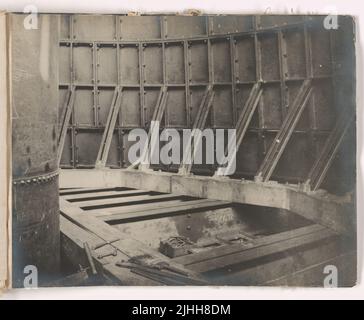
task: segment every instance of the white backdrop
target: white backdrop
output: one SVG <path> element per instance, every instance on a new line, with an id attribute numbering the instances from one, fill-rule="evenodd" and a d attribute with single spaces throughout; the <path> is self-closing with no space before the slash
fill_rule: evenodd
<path id="1" fill-rule="evenodd" d="M 222 13 L 243 13 L 247 14 L 270 13 L 285 14 L 289 13 L 300 14 L 346 14 L 355 16 L 357 21 L 357 28 L 356 32 L 357 44 L 356 52 L 357 56 L 357 92 L 358 150 L 357 154 L 358 174 L 358 238 L 359 266 L 358 285 L 352 289 L 300 289 L 232 287 L 174 288 L 169 287 L 157 288 L 124 287 L 114 288 L 101 287 L 93 288 L 74 288 L 11 290 L 0 298 L 11 299 L 132 299 L 140 300 L 145 299 L 179 299 L 225 299 L 229 300 L 242 299 L 351 299 L 364 298 L 363 271 L 363 254 L 364 242 L 363 231 L 364 227 L 363 210 L 363 176 L 362 168 L 364 163 L 363 146 L 363 57 L 362 46 L 364 38 L 364 2 L 353 0 L 342 1 L 338 0 L 307 0 L 303 1 L 291 0 L 250 1 L 236 0 L 207 0 L 198 2 L 191 0 L 176 1 L 164 0 L 126 0 L 90 0 L 84 1 L 64 0 L 57 2 L 52 2 L 45 0 L 0 0 L 0 10 L 23 12 L 24 7 L 28 5 L 35 5 L 40 12 L 65 13 L 69 12 L 90 13 L 123 13 L 133 11 L 147 13 L 155 12 L 172 13 L 185 11 L 189 9 L 197 9 L 205 13 L 217 14 Z"/>

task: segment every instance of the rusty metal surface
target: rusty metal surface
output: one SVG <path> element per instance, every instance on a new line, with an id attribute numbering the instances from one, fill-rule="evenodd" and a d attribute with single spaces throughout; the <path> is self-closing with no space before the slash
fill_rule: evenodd
<path id="1" fill-rule="evenodd" d="M 23 25 L 24 15 L 10 15 L 11 45 L 11 83 L 12 123 L 13 204 L 13 287 L 23 286 L 24 273 L 24 266 L 33 265 L 38 268 L 40 282 L 49 280 L 49 274 L 56 275 L 59 262 L 59 219 L 58 186 L 57 142 L 58 130 L 57 126 L 58 88 L 58 15 L 42 15 L 38 21 L 38 29 L 26 30 Z"/>
<path id="2" fill-rule="evenodd" d="M 160 87 L 167 86 L 169 94 L 162 126 L 182 129 L 192 127 L 205 89 L 210 84 L 214 85 L 215 98 L 205 126 L 213 128 L 233 128 L 254 84 L 261 80 L 263 93 L 238 152 L 236 177 L 250 178 L 255 176 L 283 122 L 304 80 L 312 79 L 312 95 L 271 178 L 283 182 L 305 182 L 315 160 L 319 157 L 322 141 L 326 140 L 334 126 L 340 110 L 351 107 L 342 99 L 347 94 L 354 96 L 354 85 L 345 84 L 346 78 L 336 76 L 346 66 L 346 73 L 352 73 L 354 60 L 350 54 L 343 54 L 340 43 L 344 41 L 349 51 L 353 51 L 353 44 L 349 41 L 351 20 L 340 16 L 340 25 L 344 25 L 346 32 L 323 29 L 323 16 L 201 16 L 193 17 L 171 16 L 146 16 L 134 17 L 111 15 L 96 16 L 88 15 L 62 15 L 61 20 L 60 47 L 60 97 L 59 106 L 63 105 L 65 94 L 72 84 L 76 86 L 76 99 L 60 166 L 67 168 L 94 167 L 101 134 L 104 129 L 115 86 L 123 86 L 123 99 L 110 151 L 109 166 L 123 168 L 128 166 L 126 136 L 131 128 L 148 128 Z M 192 167 L 192 172 L 212 175 L 217 166 L 200 165 Z M 352 166 L 341 161 L 338 165 L 348 172 L 353 170 Z M 325 188 L 335 190 L 335 186 L 324 181 Z M 160 166 L 164 170 L 176 170 L 176 168 Z M 334 170 L 330 170 L 328 175 L 338 175 Z M 86 142 L 81 137 L 87 135 Z M 352 188 L 347 185 L 346 192 Z"/>

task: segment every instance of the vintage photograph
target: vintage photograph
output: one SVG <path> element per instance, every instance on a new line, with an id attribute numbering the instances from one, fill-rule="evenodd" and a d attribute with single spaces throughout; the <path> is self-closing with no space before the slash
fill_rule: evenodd
<path id="1" fill-rule="evenodd" d="M 1 26 L 8 53 L 8 101 L 11 124 L 11 274 L 10 286 L 16 288 L 83 286 L 212 286 L 353 287 L 357 282 L 356 181 L 356 99 L 355 20 L 349 16 L 304 15 L 204 15 L 199 13 L 143 15 L 135 14 L 40 14 L 26 13 L 3 13 Z"/>

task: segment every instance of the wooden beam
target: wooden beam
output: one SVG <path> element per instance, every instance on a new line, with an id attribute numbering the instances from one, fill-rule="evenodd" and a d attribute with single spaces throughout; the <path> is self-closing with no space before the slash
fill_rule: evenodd
<path id="1" fill-rule="evenodd" d="M 80 264 L 84 268 L 88 267 L 88 263 L 86 257 L 84 249 L 84 243 L 87 242 L 92 247 L 103 242 L 103 239 L 73 223 L 64 216 L 60 216 L 61 244 L 61 249 L 63 254 L 72 265 L 78 268 Z M 105 264 L 94 255 L 93 258 L 97 271 L 113 281 L 113 283 L 121 285 L 160 285 L 162 284 L 136 275 L 129 270 L 124 268 L 119 268 L 114 264 L 122 259 L 128 259 L 128 256 L 118 251 L 118 256 L 112 258 L 114 263 L 109 263 Z M 112 260 L 108 260 L 108 262 L 112 262 Z"/>
<path id="2" fill-rule="evenodd" d="M 59 192 L 61 196 L 62 195 L 76 195 L 88 193 L 99 192 L 106 192 L 111 191 L 116 189 L 114 188 L 67 188 L 63 189 L 61 188 Z M 121 188 L 126 190 L 129 188 Z M 119 190 L 121 189 L 120 187 Z"/>
<path id="3" fill-rule="evenodd" d="M 352 233 L 355 229 L 355 210 L 352 200 L 347 198 L 334 196 L 320 192 L 309 192 L 296 185 L 284 185 L 273 182 L 258 182 L 226 178 L 182 175 L 164 172 L 142 172 L 138 170 L 101 170 L 85 169 L 81 170 L 73 169 L 68 170 L 64 169 L 60 171 L 60 187 L 124 187 L 162 192 L 201 198 L 268 207 L 278 208 L 288 210 L 314 222 L 332 229 L 340 233 Z"/>
<path id="4" fill-rule="evenodd" d="M 111 198 L 103 199 L 78 202 L 77 205 L 84 209 L 91 208 L 95 209 L 96 208 L 121 206 L 126 205 L 148 203 L 155 202 L 159 202 L 169 200 L 179 199 L 182 197 L 179 195 L 168 194 L 156 195 L 150 195 L 138 195 L 120 198 Z"/>
<path id="5" fill-rule="evenodd" d="M 138 211 L 127 210 L 128 212 L 98 216 L 100 219 L 109 223 L 124 223 L 134 221 L 174 216 L 180 214 L 184 214 L 194 212 L 200 212 L 206 210 L 210 210 L 227 207 L 231 204 L 221 201 L 208 200 L 204 199 L 205 200 L 195 200 L 184 202 L 171 206 L 163 206 L 160 208 Z"/>
<path id="6" fill-rule="evenodd" d="M 227 267 L 236 264 L 243 264 L 253 260 L 260 259 L 265 257 L 301 247 L 306 245 L 315 243 L 334 236 L 334 233 L 330 230 L 325 229 L 312 233 L 310 232 L 306 234 L 289 239 L 285 239 L 281 241 L 251 248 L 246 250 L 243 250 L 237 253 L 229 255 L 225 255 L 188 265 L 189 268 L 197 272 L 202 273 Z"/>
<path id="7" fill-rule="evenodd" d="M 115 190 L 111 191 L 104 191 L 86 193 L 82 193 L 66 195 L 62 196 L 62 198 L 71 202 L 74 202 L 87 201 L 105 199 L 118 198 L 134 196 L 138 196 L 147 195 L 151 192 L 150 191 L 134 190 L 130 190 L 120 191 Z"/>
<path id="8" fill-rule="evenodd" d="M 195 279 L 200 280 L 199 275 L 174 262 L 162 254 L 148 247 L 136 239 L 133 239 L 129 237 L 124 237 L 123 233 L 117 229 L 100 220 L 95 217 L 87 215 L 84 210 L 65 200 L 60 197 L 60 210 L 61 214 L 73 223 L 92 234 L 98 236 L 102 241 L 111 243 L 110 245 L 129 258 L 147 256 L 155 260 L 168 263 L 171 266 L 182 270 L 192 278 L 190 279 Z"/>
<path id="9" fill-rule="evenodd" d="M 305 282 L 300 281 L 301 277 L 297 275 L 311 269 L 311 272 L 306 272 L 306 277 L 309 276 L 310 286 L 323 286 L 323 267 L 315 273 L 312 268 L 318 264 L 336 257 L 348 249 L 343 247 L 342 237 L 337 237 L 333 239 L 331 237 L 329 241 L 292 251 L 288 253 L 278 254 L 268 259 L 263 259 L 256 263 L 251 263 L 245 268 L 228 268 L 231 272 L 220 272 L 216 273 L 212 272 L 215 283 L 220 285 L 245 286 L 254 286 L 269 285 L 273 282 L 277 281 L 289 277 L 293 280 L 285 285 L 308 286 L 307 281 L 307 277 Z M 284 285 L 283 280 L 281 285 Z"/>
<path id="10" fill-rule="evenodd" d="M 314 224 L 308 226 L 279 233 L 262 237 L 255 239 L 250 243 L 248 243 L 245 247 L 240 244 L 235 244 L 225 245 L 204 251 L 202 252 L 175 258 L 174 261 L 184 265 L 190 265 L 213 259 L 218 258 L 222 256 L 233 255 L 245 250 L 253 248 L 258 248 L 267 245 L 281 242 L 281 241 L 293 239 L 301 236 L 318 232 L 325 230 L 326 229 L 322 226 Z"/>
<path id="11" fill-rule="evenodd" d="M 101 217 L 106 215 L 119 214 L 134 212 L 139 212 L 148 210 L 157 209 L 168 207 L 171 207 L 177 204 L 184 202 L 181 198 L 176 200 L 172 200 L 160 202 L 141 204 L 132 204 L 121 207 L 112 207 L 105 209 L 96 209 L 88 210 L 87 213 L 90 214 L 94 215 L 96 217 Z"/>

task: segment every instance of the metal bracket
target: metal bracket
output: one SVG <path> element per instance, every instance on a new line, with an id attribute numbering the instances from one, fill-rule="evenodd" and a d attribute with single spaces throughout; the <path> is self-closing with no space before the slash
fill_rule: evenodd
<path id="1" fill-rule="evenodd" d="M 344 137 L 354 118 L 354 112 L 344 112 L 338 120 L 334 128 L 328 137 L 324 146 L 319 156 L 316 160 L 310 171 L 307 179 L 305 183 L 309 190 L 314 191 L 318 189 L 321 185 L 338 151 Z"/>
<path id="2" fill-rule="evenodd" d="M 150 166 L 149 156 L 153 153 L 155 147 L 156 146 L 152 145 L 151 138 L 153 128 L 154 129 L 151 125 L 148 132 L 148 138 L 147 143 L 138 161 L 130 165 L 128 169 L 138 168 L 142 170 L 148 170 Z M 150 122 L 156 122 L 160 123 L 162 121 L 165 111 L 167 102 L 168 92 L 168 87 L 164 85 L 160 90 L 156 105 Z"/>
<path id="3" fill-rule="evenodd" d="M 273 172 L 276 167 L 281 156 L 296 126 L 307 103 L 312 93 L 311 80 L 305 80 L 302 85 L 292 105 L 289 109 L 288 113 L 267 154 L 261 165 L 255 178 L 256 182 L 267 182 L 270 178 Z"/>
<path id="4" fill-rule="evenodd" d="M 209 85 L 206 90 L 200 104 L 199 109 L 193 124 L 191 136 L 190 135 L 189 140 L 187 143 L 187 147 L 184 153 L 182 162 L 179 168 L 179 174 L 190 174 L 192 168 L 192 164 L 195 152 L 195 146 L 196 148 L 200 142 L 201 144 L 201 130 L 204 129 L 208 114 L 210 112 L 215 93 L 214 93 L 212 85 Z M 195 140 L 192 146 L 192 138 Z M 189 157 L 192 156 L 192 159 Z"/>
<path id="5" fill-rule="evenodd" d="M 254 85 L 244 106 L 239 116 L 236 126 L 236 139 L 233 139 L 228 142 L 228 148 L 232 147 L 232 145 L 236 143 L 236 151 L 238 150 L 242 142 L 247 130 L 252 118 L 257 106 L 262 95 L 263 90 L 261 87 L 261 82 L 259 82 Z M 215 173 L 215 175 L 219 175 L 219 168 Z M 228 166 L 232 164 L 229 162 Z"/>
<path id="6" fill-rule="evenodd" d="M 112 139 L 115 127 L 118 114 L 120 109 L 122 94 L 122 87 L 116 87 L 114 93 L 104 132 L 102 138 L 96 161 L 96 167 L 101 168 L 105 167 L 107 160 Z"/>
<path id="7" fill-rule="evenodd" d="M 68 91 L 64 105 L 62 114 L 61 118 L 62 120 L 60 132 L 58 139 L 58 166 L 60 163 L 64 147 L 64 145 L 67 133 L 68 125 L 70 121 L 71 116 L 74 103 L 75 99 L 75 88 L 73 85 Z"/>

